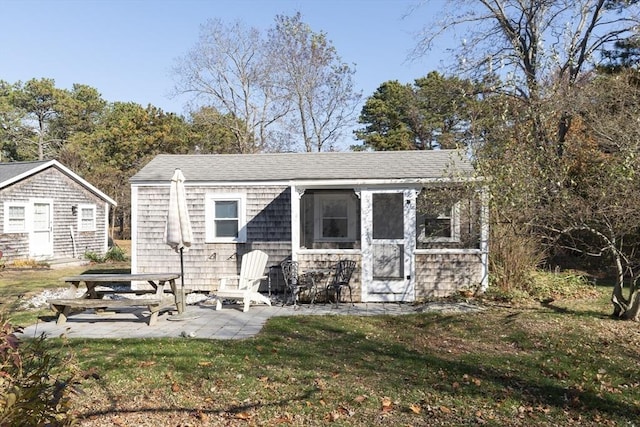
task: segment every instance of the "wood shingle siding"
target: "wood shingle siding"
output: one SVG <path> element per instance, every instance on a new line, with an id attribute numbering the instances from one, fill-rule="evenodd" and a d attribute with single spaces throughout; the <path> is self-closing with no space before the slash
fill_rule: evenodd
<path id="1" fill-rule="evenodd" d="M 417 288 L 415 300 L 422 300 L 430 298 L 449 296 L 462 290 L 471 289 L 475 290 L 482 279 L 482 272 L 479 254 L 473 253 L 457 253 L 442 253 L 416 254 L 416 281 L 425 285 Z"/>
<path id="2" fill-rule="evenodd" d="M 191 221 L 194 243 L 183 254 L 185 287 L 198 291 L 212 291 L 217 289 L 220 277 L 238 275 L 240 268 L 240 261 L 243 254 L 255 249 L 263 250 L 270 256 L 265 275 L 269 273 L 269 267 L 278 265 L 291 254 L 290 188 L 283 186 L 260 186 L 256 187 L 226 186 L 208 186 L 186 185 L 187 202 Z M 141 273 L 148 273 L 160 271 L 180 272 L 179 255 L 164 243 L 164 236 L 169 199 L 169 186 L 140 186 L 137 191 L 137 203 L 135 207 L 139 218 L 136 235 L 137 247 L 136 272 Z M 247 243 L 209 243 L 205 241 L 205 197 L 207 193 L 246 194 L 247 236 Z M 282 283 L 272 283 L 273 288 L 282 288 Z M 260 290 L 267 290 L 268 286 L 265 280 Z M 276 280 L 275 274 L 272 280 Z"/>

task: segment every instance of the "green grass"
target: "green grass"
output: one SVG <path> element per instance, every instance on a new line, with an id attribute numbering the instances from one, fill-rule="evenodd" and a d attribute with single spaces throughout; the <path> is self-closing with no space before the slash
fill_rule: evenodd
<path id="1" fill-rule="evenodd" d="M 77 354 L 83 393 L 75 396 L 74 409 L 84 425 L 218 425 L 339 425 L 352 426 L 390 425 L 409 426 L 442 425 L 605 425 L 634 426 L 640 417 L 640 331 L 637 324 L 609 318 L 608 287 L 596 287 L 587 299 L 562 298 L 545 305 L 538 303 L 517 306 L 490 304 L 484 312 L 460 314 L 422 313 L 396 317 L 299 316 L 270 319 L 260 335 L 240 342 L 187 339 L 49 340 L 50 345 Z"/>

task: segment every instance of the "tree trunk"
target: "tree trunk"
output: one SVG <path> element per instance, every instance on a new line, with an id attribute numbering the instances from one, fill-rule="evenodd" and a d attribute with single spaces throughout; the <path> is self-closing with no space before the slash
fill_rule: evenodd
<path id="1" fill-rule="evenodd" d="M 630 303 L 626 311 L 623 312 L 621 316 L 622 319 L 636 321 L 636 322 L 640 320 L 640 289 L 634 286 L 630 298 Z"/>

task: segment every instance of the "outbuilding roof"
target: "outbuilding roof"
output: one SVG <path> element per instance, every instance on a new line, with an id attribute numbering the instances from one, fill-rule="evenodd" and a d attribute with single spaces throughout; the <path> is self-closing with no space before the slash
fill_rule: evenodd
<path id="1" fill-rule="evenodd" d="M 427 151 L 334 152 L 237 154 L 187 155 L 158 155 L 129 180 L 132 184 L 170 180 L 176 168 L 181 169 L 187 182 L 240 182 L 263 181 L 360 180 L 435 179 L 453 177 L 470 177 L 473 172 L 473 166 L 465 154 L 457 150 L 431 150 Z"/>
<path id="2" fill-rule="evenodd" d="M 77 182 L 102 199 L 114 206 L 118 205 L 114 200 L 72 171 L 57 161 L 55 160 L 45 160 L 43 161 L 21 162 L 0 163 L 0 189 L 2 189 L 31 176 L 39 172 L 52 167 L 57 169 Z"/>

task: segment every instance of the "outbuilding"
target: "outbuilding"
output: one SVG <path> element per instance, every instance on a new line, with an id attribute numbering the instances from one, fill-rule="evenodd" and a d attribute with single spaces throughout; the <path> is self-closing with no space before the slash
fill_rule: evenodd
<path id="1" fill-rule="evenodd" d="M 110 207 L 116 205 L 115 201 L 56 160 L 43 161 L 0 163 L 0 247 L 3 262 L 10 263 L 22 260 L 53 261 L 81 258 L 89 251 L 102 256 L 108 249 L 108 223 Z"/>

